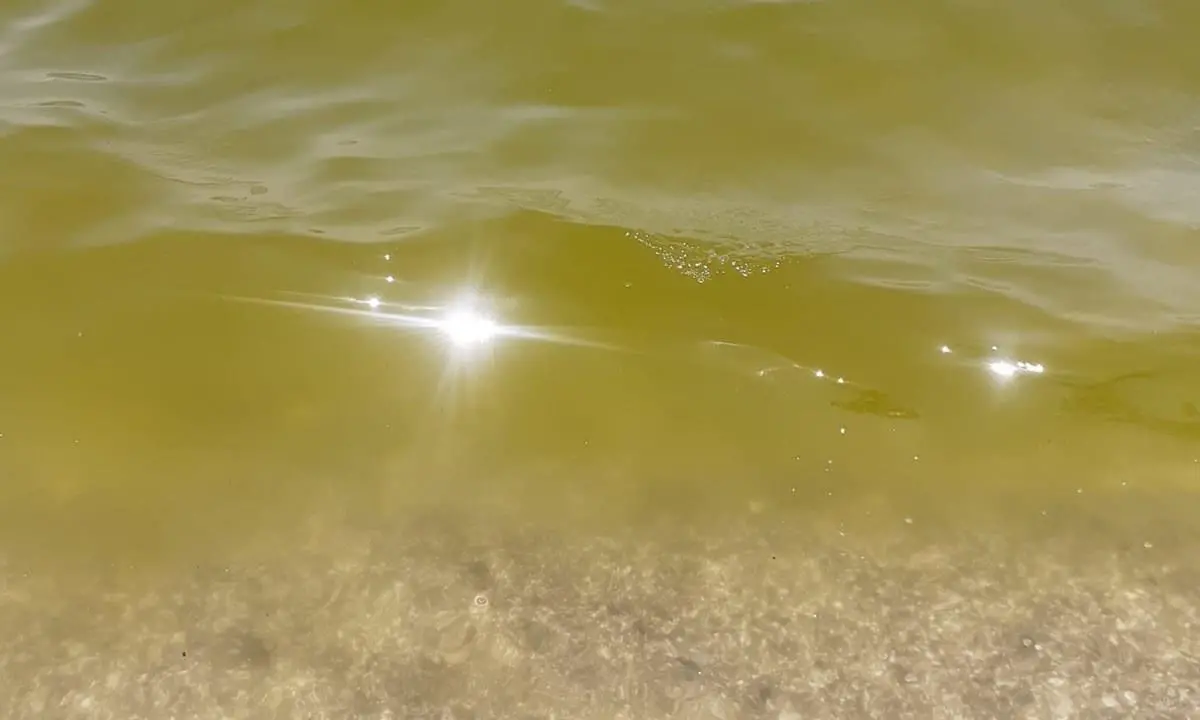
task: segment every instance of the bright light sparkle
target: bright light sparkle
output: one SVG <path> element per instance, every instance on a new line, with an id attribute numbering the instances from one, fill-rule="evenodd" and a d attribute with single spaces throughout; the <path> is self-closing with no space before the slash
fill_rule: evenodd
<path id="1" fill-rule="evenodd" d="M 504 324 L 486 314 L 479 309 L 480 300 L 471 294 L 448 306 L 386 302 L 376 296 L 361 297 L 308 295 L 303 293 L 286 293 L 298 299 L 292 300 L 252 297 L 224 296 L 227 300 L 337 315 L 364 320 L 396 328 L 433 332 L 443 337 L 447 343 L 459 353 L 466 354 L 503 336 L 522 340 L 553 343 L 557 345 L 583 347 L 613 351 L 627 351 L 620 347 L 539 328 Z"/>
<path id="2" fill-rule="evenodd" d="M 469 308 L 458 308 L 453 310 L 439 323 L 439 327 L 452 344 L 458 347 L 466 347 L 488 343 L 500 333 L 501 328 L 495 321 Z"/>
<path id="3" fill-rule="evenodd" d="M 994 360 L 987 363 L 987 369 L 992 373 L 998 377 L 1006 379 L 1022 373 L 1029 374 L 1040 374 L 1044 372 L 1044 366 L 1039 363 L 1030 363 L 1022 361 Z"/>

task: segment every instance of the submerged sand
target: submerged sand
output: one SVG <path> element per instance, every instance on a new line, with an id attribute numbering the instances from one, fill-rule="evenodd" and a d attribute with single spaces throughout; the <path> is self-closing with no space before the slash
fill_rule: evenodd
<path id="1" fill-rule="evenodd" d="M 19 719 L 305 718 L 746 719 L 948 718 L 1200 718 L 1200 571 L 1190 533 L 1158 532 L 1153 541 L 1118 530 L 1060 524 L 1053 531 L 1017 532 L 966 523 L 957 530 L 891 517 L 870 534 L 838 524 L 745 513 L 699 531 L 682 526 L 607 533 L 525 525 L 493 514 L 425 510 L 387 524 L 319 523 L 304 529 L 304 543 L 270 546 L 168 572 L 76 576 L 35 573 L 12 562 L 5 566 L 0 628 L 0 716 Z"/>

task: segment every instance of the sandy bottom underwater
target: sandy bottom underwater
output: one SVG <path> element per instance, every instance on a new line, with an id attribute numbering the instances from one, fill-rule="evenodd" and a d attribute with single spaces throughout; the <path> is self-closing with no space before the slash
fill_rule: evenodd
<path id="1" fill-rule="evenodd" d="M 1200 555 L 1192 534 L 1159 530 L 1153 541 L 1088 520 L 1030 532 L 963 523 L 961 528 L 926 528 L 892 517 L 873 532 L 850 531 L 835 521 L 744 513 L 716 525 L 599 532 L 532 526 L 495 513 L 426 509 L 375 527 L 345 521 L 314 523 L 283 546 L 266 543 L 231 557 L 133 577 L 41 575 L 12 561 L 0 566 L 0 716 L 10 719 L 273 718 L 587 719 L 645 718 L 813 720 L 827 718 L 1200 718 Z"/>

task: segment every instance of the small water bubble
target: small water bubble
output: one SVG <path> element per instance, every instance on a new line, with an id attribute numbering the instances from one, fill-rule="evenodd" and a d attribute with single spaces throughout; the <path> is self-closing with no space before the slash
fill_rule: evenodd
<path id="1" fill-rule="evenodd" d="M 474 605 L 478 607 L 485 607 L 489 605 L 489 600 L 486 595 L 480 594 L 475 596 L 474 601 Z"/>
<path id="2" fill-rule="evenodd" d="M 907 517 L 903 520 L 906 524 L 911 525 L 915 522 L 914 521 L 912 517 Z"/>

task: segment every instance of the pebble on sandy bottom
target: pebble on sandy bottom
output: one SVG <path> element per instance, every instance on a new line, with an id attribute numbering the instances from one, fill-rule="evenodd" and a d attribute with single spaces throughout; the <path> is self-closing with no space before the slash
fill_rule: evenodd
<path id="1" fill-rule="evenodd" d="M 11 720 L 213 718 L 645 719 L 1048 718 L 1200 718 L 1200 589 L 1182 551 L 1177 564 L 1127 551 L 1077 553 L 1064 543 L 956 537 L 945 541 L 878 538 L 856 544 L 838 533 L 768 531 L 746 526 L 667 543 L 640 537 L 569 537 L 467 521 L 451 529 L 445 519 L 412 522 L 384 533 L 340 529 L 303 548 L 157 578 L 137 585 L 65 585 L 4 569 L 0 615 L 0 715 Z"/>

